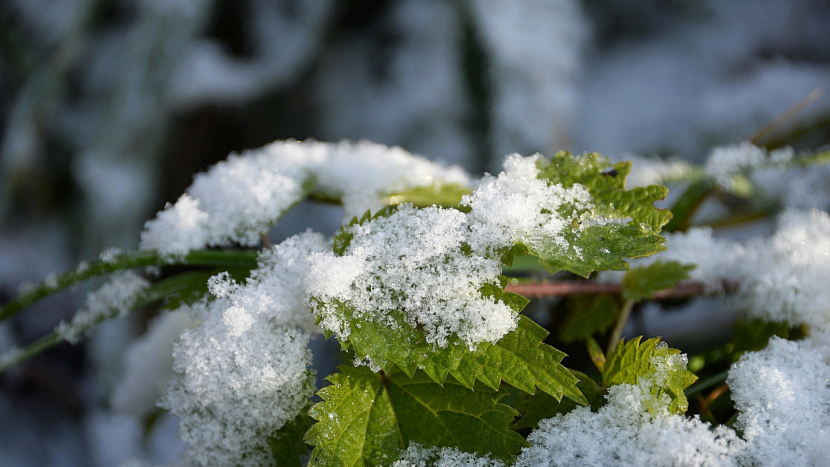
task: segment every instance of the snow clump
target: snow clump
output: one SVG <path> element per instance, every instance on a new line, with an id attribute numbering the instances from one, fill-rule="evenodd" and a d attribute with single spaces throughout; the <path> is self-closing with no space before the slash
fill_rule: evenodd
<path id="1" fill-rule="evenodd" d="M 745 354 L 731 369 L 727 382 L 731 390 L 731 396 L 739 412 L 736 427 L 742 431 L 748 449 L 741 455 L 744 465 L 777 466 L 828 465 L 830 461 L 830 336 L 826 328 L 801 341 L 788 341 L 774 336 L 764 350 Z"/>
<path id="2" fill-rule="evenodd" d="M 259 256 L 258 267 L 244 284 L 235 283 L 226 273 L 215 276 L 209 281 L 209 289 L 215 299 L 209 302 L 205 300 L 187 308 L 202 324 L 183 332 L 173 348 L 174 373 L 161 405 L 180 419 L 179 435 L 191 459 L 204 466 L 266 465 L 270 458 L 266 437 L 291 420 L 307 405 L 314 390 L 313 373 L 307 369 L 311 362 L 311 353 L 307 346 L 311 332 L 316 332 L 300 279 L 304 276 L 308 254 L 327 250 L 331 247 L 320 234 L 307 232 L 289 239 Z"/>
<path id="3" fill-rule="evenodd" d="M 351 331 L 341 303 L 352 307 L 355 318 L 384 322 L 392 327 L 400 326 L 398 320 L 424 328 L 429 342 L 445 348 L 453 334 L 470 346 L 483 342 L 494 342 L 516 327 L 517 314 L 505 303 L 482 297 L 481 288 L 487 285 L 498 285 L 501 268 L 499 259 L 464 253 L 463 245 L 469 235 L 466 215 L 460 211 L 435 207 L 420 209 L 405 204 L 391 215 L 348 227 L 346 231 L 354 237 L 342 257 L 329 253 L 320 253 L 312 256 L 308 279 L 309 293 L 315 299 L 315 311 L 322 318 L 321 325 L 345 341 Z"/>
<path id="4" fill-rule="evenodd" d="M 210 246 L 225 246 L 235 243 L 245 246 L 258 244 L 260 233 L 266 231 L 279 217 L 313 190 L 318 193 L 341 198 L 346 217 L 363 214 L 368 209 L 376 210 L 384 206 L 383 197 L 402 190 L 445 183 L 467 185 L 470 178 L 457 166 L 445 167 L 397 147 L 390 147 L 366 141 L 356 142 L 325 143 L 312 141 L 302 142 L 288 140 L 274 142 L 262 148 L 234 155 L 196 176 L 194 182 L 174 205 L 169 204 L 154 219 L 147 222 L 141 240 L 141 250 L 154 250 L 171 257 L 183 256 L 189 251 Z"/>
<path id="5" fill-rule="evenodd" d="M 486 176 L 472 194 L 463 197 L 461 204 L 471 208 L 469 216 L 471 234 L 469 240 L 470 247 L 479 254 L 486 254 L 521 241 L 532 249 L 543 250 L 546 244 L 552 241 L 563 250 L 570 248 L 562 233 L 566 228 L 570 228 L 574 219 L 563 217 L 557 212 L 561 206 L 568 204 L 575 206 L 577 210 L 591 209 L 591 196 L 584 186 L 577 184 L 565 189 L 561 184 L 551 185 L 546 181 L 538 178 L 538 163 L 543 157 L 538 154 L 528 157 L 512 154 L 504 160 L 505 169 L 498 177 Z"/>
<path id="6" fill-rule="evenodd" d="M 80 341 L 86 332 L 105 319 L 126 315 L 134 306 L 134 302 L 145 289 L 150 286 L 150 282 L 131 271 L 126 271 L 116 274 L 113 278 L 98 289 L 87 296 L 85 306 L 77 312 L 69 323 L 62 321 L 55 330 L 59 338 L 74 345 Z"/>

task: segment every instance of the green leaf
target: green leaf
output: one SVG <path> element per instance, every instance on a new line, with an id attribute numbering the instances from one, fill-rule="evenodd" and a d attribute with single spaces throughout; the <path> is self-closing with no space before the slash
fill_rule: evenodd
<path id="1" fill-rule="evenodd" d="M 391 193 L 383 198 L 384 202 L 390 205 L 399 205 L 405 203 L 420 207 L 426 207 L 434 205 L 464 210 L 466 208 L 459 205 L 463 196 L 472 193 L 470 186 L 452 183 L 437 183 L 432 185 L 417 187 Z"/>
<path id="2" fill-rule="evenodd" d="M 303 439 L 305 434 L 314 422 L 312 418 L 304 413 L 302 413 L 293 420 L 289 422 L 272 435 L 268 440 L 271 451 L 276 464 L 281 467 L 285 466 L 290 467 L 302 467 L 303 465 L 301 457 L 309 454 L 308 448 Z"/>
<path id="3" fill-rule="evenodd" d="M 641 336 L 626 342 L 620 341 L 616 348 L 607 356 L 602 375 L 604 384 L 609 387 L 618 384 L 637 384 L 645 378 L 650 387 L 651 394 L 655 396 L 654 406 L 649 409 L 653 411 L 660 402 L 659 398 L 665 395 L 670 399 L 668 410 L 673 413 L 684 413 L 688 408 L 688 402 L 683 391 L 696 381 L 697 377 L 687 370 L 684 359 L 679 358 L 681 351 L 668 347 L 657 338 L 652 338 L 641 343 Z"/>
<path id="4" fill-rule="evenodd" d="M 583 404 L 587 403 L 575 385 L 578 380 L 560 363 L 566 355 L 543 342 L 548 332 L 525 316 L 519 315 L 517 328 L 504 336 L 494 344 L 486 342 L 480 344 L 474 349 L 457 339 L 451 339 L 446 347 L 438 347 L 428 342 L 424 331 L 413 326 L 394 314 L 387 315 L 396 321 L 394 325 L 356 318 L 352 307 L 338 302 L 339 312 L 344 316 L 351 329 L 348 339 L 340 342 L 344 348 L 353 350 L 358 358 L 367 358 L 386 372 L 396 366 L 412 377 L 417 369 L 421 369 L 436 382 L 442 384 L 449 374 L 468 388 L 472 388 L 477 380 L 492 388 L 498 388 L 502 380 L 531 394 L 538 388 L 559 400 L 564 396 Z M 519 299 L 510 295 L 506 302 L 517 307 Z"/>
<path id="5" fill-rule="evenodd" d="M 565 414 L 580 406 L 570 399 L 564 399 L 559 401 L 543 392 L 532 394 L 521 392 L 519 401 L 516 406 L 517 411 L 522 414 L 522 418 L 513 424 L 512 429 L 536 428 L 541 420 L 553 417 L 558 414 Z M 571 371 L 579 380 L 577 387 L 583 394 L 593 410 L 597 410 L 604 400 L 602 388 L 592 379 L 583 373 L 572 370 Z"/>
<path id="6" fill-rule="evenodd" d="M 757 319 L 749 321 L 739 321 L 735 324 L 734 351 L 737 352 L 758 351 L 764 349 L 772 337 L 776 336 L 787 339 L 790 334 L 790 327 L 787 323 L 769 322 Z"/>
<path id="7" fill-rule="evenodd" d="M 562 342 L 569 343 L 586 339 L 597 333 L 603 333 L 614 324 L 620 312 L 619 302 L 613 296 L 604 294 L 593 295 L 576 296 L 568 298 L 568 313 L 560 330 L 559 337 Z"/>
<path id="8" fill-rule="evenodd" d="M 647 266 L 632 269 L 625 274 L 622 281 L 624 298 L 637 301 L 644 299 L 654 299 L 654 292 L 673 288 L 679 282 L 688 279 L 690 271 L 694 269 L 696 265 L 684 264 L 674 261 L 666 261 L 659 260 Z"/>
<path id="9" fill-rule="evenodd" d="M 318 421 L 307 433 L 306 441 L 315 446 L 308 466 L 374 466 L 391 465 L 411 442 L 430 446 L 455 447 L 465 452 L 477 452 L 508 460 L 528 443 L 508 427 L 518 414 L 514 409 L 498 402 L 503 395 L 483 387 L 471 390 L 448 378 L 443 387 L 421 372 L 417 372 L 412 379 L 396 369 L 387 373 L 375 373 L 364 367 L 358 368 L 343 366 L 340 373 L 327 377 L 332 384 L 317 392 L 324 401 L 314 405 L 308 413 Z"/>
<path id="10" fill-rule="evenodd" d="M 583 212 L 572 206 L 563 207 L 563 214 L 573 214 L 583 222 L 562 233 L 571 248 L 565 250 L 553 240 L 530 252 L 539 257 L 539 263 L 552 272 L 566 270 L 585 277 L 595 270 L 627 270 L 626 259 L 647 256 L 663 250 L 665 239 L 659 235 L 660 230 L 671 218 L 671 211 L 656 208 L 653 203 L 666 197 L 668 190 L 662 186 L 650 186 L 625 190 L 625 180 L 630 170 L 630 162 L 622 162 L 612 165 L 608 159 L 594 152 L 575 157 L 566 152 L 559 152 L 550 159 L 538 161 L 539 178 L 547 181 L 551 184 L 560 184 L 567 188 L 577 184 L 583 185 L 592 196 L 593 209 Z"/>

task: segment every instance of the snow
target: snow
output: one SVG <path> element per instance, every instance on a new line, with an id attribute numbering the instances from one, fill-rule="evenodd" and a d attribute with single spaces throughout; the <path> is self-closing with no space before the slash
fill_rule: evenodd
<path id="1" fill-rule="evenodd" d="M 429 448 L 413 443 L 408 448 L 403 454 L 402 458 L 392 464 L 392 467 L 505 467 L 505 463 L 501 461 L 484 456 L 463 452 L 455 448 L 443 448 L 433 447 Z"/>
<path id="2" fill-rule="evenodd" d="M 76 345 L 86 333 L 102 320 L 112 317 L 124 316 L 132 309 L 134 301 L 138 298 L 139 294 L 150 285 L 148 281 L 131 271 L 126 271 L 117 274 L 101 287 L 87 296 L 85 305 L 76 314 L 69 323 L 62 321 L 55 330 L 59 338 Z"/>
<path id="3" fill-rule="evenodd" d="M 792 148 L 784 148 L 768 152 L 764 149 L 747 142 L 742 142 L 734 145 L 714 148 L 711 152 L 706 162 L 706 173 L 722 185 L 728 188 L 732 185 L 732 178 L 736 175 L 766 165 L 772 166 L 783 165 L 790 161 L 794 155 Z"/>
<path id="4" fill-rule="evenodd" d="M 745 354 L 732 368 L 727 381 L 731 390 L 731 396 L 739 412 L 736 427 L 742 432 L 748 446 L 742 457 L 744 465 L 771 466 L 826 465 L 830 462 L 830 336 L 825 329 L 801 341 L 788 341 L 774 336 L 765 349 Z"/>
<path id="5" fill-rule="evenodd" d="M 383 196 L 411 188 L 444 183 L 469 184 L 468 176 L 459 167 L 445 167 L 396 147 L 390 147 L 365 141 L 358 142 L 324 143 L 312 141 L 300 142 L 288 140 L 274 142 L 262 148 L 231 156 L 195 178 L 194 182 L 176 203 L 168 206 L 154 219 L 146 223 L 141 242 L 142 250 L 156 250 L 172 258 L 206 246 L 225 246 L 236 243 L 247 247 L 259 243 L 261 235 L 291 207 L 305 197 L 308 184 L 314 183 L 315 190 L 342 199 L 346 218 L 361 215 L 368 209 L 376 210 L 384 206 Z"/>
<path id="6" fill-rule="evenodd" d="M 204 322 L 184 331 L 173 347 L 173 375 L 161 405 L 180 419 L 179 436 L 186 445 L 189 458 L 205 466 L 263 465 L 268 462 L 267 436 L 295 417 L 308 403 L 314 389 L 314 374 L 307 368 L 311 363 L 311 353 L 307 346 L 311 333 L 318 332 L 306 302 L 305 288 L 300 281 L 304 275 L 308 255 L 330 249 L 330 244 L 319 234 L 308 232 L 291 238 L 260 255 L 258 265 L 244 284 L 235 283 L 226 273 L 211 277 L 209 288 L 215 300 L 204 300 L 188 308 L 194 318 Z"/>
<path id="7" fill-rule="evenodd" d="M 538 251 L 546 250 L 551 241 L 564 251 L 570 248 L 562 233 L 572 225 L 574 219 L 562 217 L 558 211 L 561 206 L 568 204 L 575 206 L 575 211 L 589 209 L 591 198 L 586 188 L 578 184 L 566 189 L 560 185 L 549 185 L 547 181 L 538 179 L 537 162 L 542 159 L 539 154 L 525 158 L 513 153 L 504 160 L 505 170 L 497 177 L 485 176 L 472 195 L 465 196 L 462 200 L 462 205 L 469 206 L 471 210 L 469 217 L 472 231 L 469 242 L 474 251 L 483 254 L 521 242 Z"/>
<path id="8" fill-rule="evenodd" d="M 315 312 L 321 319 L 320 326 L 335 333 L 342 339 L 347 339 L 350 332 L 339 303 L 344 303 L 353 309 L 355 318 L 383 322 L 396 327 L 399 319 L 413 326 L 422 326 L 429 342 L 444 348 L 454 335 L 471 347 L 481 342 L 494 342 L 516 327 L 517 317 L 507 304 L 482 297 L 479 289 L 488 284 L 497 285 L 501 267 L 498 259 L 465 254 L 461 246 L 468 238 L 466 214 L 456 210 L 433 207 L 419 210 L 405 204 L 391 215 L 346 228 L 354 236 L 344 255 L 338 257 L 331 253 L 319 253 L 312 256 L 308 277 L 308 289 L 315 302 Z"/>
<path id="9" fill-rule="evenodd" d="M 739 466 L 733 455 L 743 449 L 743 443 L 732 430 L 722 426 L 715 429 L 695 418 L 650 411 L 654 404 L 646 387 L 623 384 L 610 387 L 606 404 L 596 414 L 588 407 L 580 407 L 569 413 L 541 421 L 528 439 L 532 446 L 523 449 L 516 466 L 601 467 L 649 465 L 682 466 Z"/>
<path id="10" fill-rule="evenodd" d="M 114 413 L 128 415 L 139 420 L 144 419 L 156 410 L 156 401 L 160 398 L 167 386 L 167 381 L 172 373 L 173 361 L 173 340 L 183 331 L 194 324 L 185 312 L 171 312 L 160 316 L 151 324 L 146 334 L 132 342 L 125 353 L 122 366 L 122 376 L 113 390 L 110 400 L 110 407 Z"/>

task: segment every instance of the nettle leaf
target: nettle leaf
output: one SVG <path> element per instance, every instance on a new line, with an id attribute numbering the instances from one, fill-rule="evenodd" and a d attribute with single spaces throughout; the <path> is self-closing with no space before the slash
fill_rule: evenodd
<path id="1" fill-rule="evenodd" d="M 303 412 L 293 420 L 289 422 L 281 428 L 268 439 L 273 458 L 278 466 L 303 467 L 302 456 L 307 456 L 309 453 L 307 445 L 303 439 L 305 434 L 315 421 Z"/>
<path id="2" fill-rule="evenodd" d="M 446 347 L 439 347 L 428 342 L 424 331 L 411 325 L 398 316 L 394 325 L 354 318 L 353 309 L 347 305 L 339 303 L 340 311 L 352 329 L 348 339 L 340 342 L 343 347 L 354 351 L 359 359 L 367 358 L 387 372 L 396 366 L 412 377 L 419 368 L 437 383 L 443 384 L 449 374 L 468 388 L 473 388 L 477 380 L 494 389 L 499 387 L 502 380 L 531 394 L 538 388 L 559 400 L 564 396 L 583 404 L 588 404 L 576 386 L 578 380 L 560 363 L 566 355 L 543 342 L 548 332 L 527 317 L 520 315 L 517 328 L 504 336 L 494 344 L 485 342 L 472 349 L 466 344 L 456 339 L 450 341 Z M 515 303 L 527 304 L 527 298 L 519 296 L 507 298 Z"/>
<path id="3" fill-rule="evenodd" d="M 519 395 L 519 401 L 515 406 L 518 412 L 522 414 L 522 418 L 512 425 L 513 429 L 537 428 L 539 421 L 552 417 L 558 414 L 566 414 L 580 406 L 570 399 L 557 400 L 546 393 L 540 392 L 533 394 L 522 392 Z M 570 370 L 579 380 L 577 387 L 583 394 L 593 410 L 597 410 L 604 401 L 604 391 L 593 379 L 581 372 Z"/>
<path id="4" fill-rule="evenodd" d="M 751 351 L 758 351 L 764 349 L 773 336 L 777 336 L 786 339 L 790 338 L 790 326 L 785 322 L 769 322 L 756 319 L 748 321 L 742 320 L 735 323 L 735 330 L 734 345 L 733 350 L 740 353 Z"/>
<path id="5" fill-rule="evenodd" d="M 333 237 L 333 251 L 336 255 L 341 256 L 345 253 L 351 242 L 354 236 L 353 232 L 349 228 L 356 225 L 361 225 L 373 219 L 389 216 L 397 209 L 397 206 L 387 206 L 372 214 L 371 210 L 368 210 L 359 218 L 355 216 L 348 223 L 343 225 Z"/>
<path id="6" fill-rule="evenodd" d="M 658 338 L 652 338 L 641 343 L 641 336 L 626 342 L 620 341 L 616 348 L 608 355 L 603 370 L 603 381 L 606 386 L 612 386 L 618 384 L 637 384 L 646 377 L 651 389 L 651 393 L 658 398 L 666 394 L 670 400 L 668 410 L 673 413 L 685 413 L 688 408 L 688 401 L 683 391 L 696 381 L 697 377 L 687 370 L 685 359 L 680 357 L 681 351 L 670 348 Z"/>
<path id="7" fill-rule="evenodd" d="M 332 384 L 317 392 L 323 401 L 314 405 L 308 413 L 318 421 L 307 433 L 306 441 L 315 446 L 308 466 L 390 466 L 411 443 L 442 447 L 455 447 L 465 452 L 487 454 L 506 460 L 510 459 L 528 443 L 518 434 L 510 430 L 509 426 L 518 414 L 514 409 L 498 402 L 504 395 L 481 386 L 471 390 L 449 378 L 442 387 L 422 372 L 418 372 L 411 378 L 397 369 L 384 373 L 374 373 L 366 367 L 340 367 L 341 372 L 327 377 Z"/>
<path id="8" fill-rule="evenodd" d="M 647 256 L 664 250 L 665 239 L 659 235 L 660 230 L 673 216 L 669 210 L 655 208 L 654 202 L 665 198 L 669 190 L 662 186 L 639 187 L 629 190 L 625 190 L 625 180 L 630 170 L 631 162 L 621 162 L 612 165 L 608 159 L 596 153 L 588 153 L 581 156 L 573 156 L 566 152 L 561 151 L 548 160 L 542 159 L 538 160 L 539 178 L 568 188 L 576 184 L 582 184 L 592 196 L 594 208 L 588 212 L 576 212 L 583 223 L 562 233 L 571 247 L 566 250 L 553 241 L 530 252 L 539 257 L 539 263 L 552 272 L 566 270 L 585 277 L 595 270 L 627 270 L 626 259 Z M 573 214 L 576 207 L 566 207 Z"/>
<path id="9" fill-rule="evenodd" d="M 469 194 L 473 191 L 469 186 L 453 183 L 435 183 L 437 184 L 417 187 L 391 193 L 384 197 L 383 201 L 389 205 L 398 205 L 407 203 L 422 207 L 435 205 L 444 207 L 448 207 L 464 210 L 465 208 L 459 205 L 463 196 Z"/>
<path id="10" fill-rule="evenodd" d="M 559 333 L 560 340 L 564 342 L 569 343 L 586 339 L 598 333 L 604 333 L 616 320 L 620 312 L 620 305 L 614 296 L 603 294 L 576 296 L 568 298 L 568 312 Z"/>
<path id="11" fill-rule="evenodd" d="M 659 260 L 647 266 L 636 268 L 629 271 L 624 275 L 622 282 L 624 298 L 632 300 L 653 299 L 656 291 L 673 288 L 679 282 L 689 278 L 689 272 L 694 269 L 695 265 L 681 263 L 674 261 L 665 261 Z"/>

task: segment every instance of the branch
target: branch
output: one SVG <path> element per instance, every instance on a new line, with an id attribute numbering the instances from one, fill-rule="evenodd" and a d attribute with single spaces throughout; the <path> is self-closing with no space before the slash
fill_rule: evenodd
<path id="1" fill-rule="evenodd" d="M 182 258 L 170 259 L 151 251 L 134 253 L 125 253 L 117 255 L 105 261 L 97 261 L 59 275 L 48 278 L 26 290 L 13 300 L 0 309 L 0 322 L 16 314 L 22 309 L 40 299 L 71 286 L 92 278 L 121 270 L 139 267 L 175 265 L 196 266 L 236 266 L 252 268 L 256 267 L 256 259 L 258 252 L 254 250 L 201 250 L 192 252 Z"/>
<path id="2" fill-rule="evenodd" d="M 521 294 L 526 297 L 545 297 L 598 294 L 610 294 L 615 295 L 623 293 L 623 288 L 620 284 L 592 282 L 588 281 L 580 282 L 545 282 L 514 284 L 508 284 L 505 291 Z M 654 292 L 654 299 L 683 298 L 701 295 L 708 295 L 736 290 L 736 284 L 724 282 L 715 287 L 701 282 L 687 282 L 678 285 L 674 288 Z"/>

